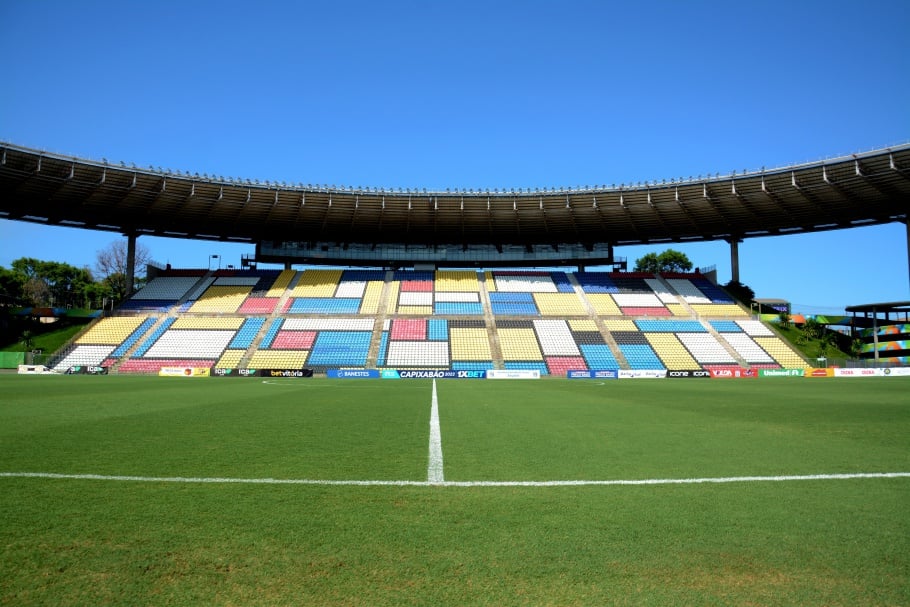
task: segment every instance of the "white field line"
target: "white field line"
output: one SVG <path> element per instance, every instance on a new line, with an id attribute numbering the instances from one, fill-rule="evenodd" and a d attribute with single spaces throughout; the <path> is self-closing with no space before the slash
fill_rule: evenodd
<path id="1" fill-rule="evenodd" d="M 429 452 L 427 482 L 431 484 L 439 484 L 444 483 L 443 464 L 443 458 L 440 427 L 439 422 L 437 392 L 435 378 L 432 384 L 431 412 L 430 421 L 429 446 Z"/>
<path id="2" fill-rule="evenodd" d="M 209 484 L 301 485 L 344 486 L 402 486 L 425 487 L 573 487 L 596 486 L 677 485 L 742 483 L 755 482 L 822 481 L 864 479 L 883 479 L 910 478 L 910 472 L 858 473 L 770 476 L 717 477 L 697 478 L 618 480 L 562 480 L 540 481 L 448 481 L 366 480 L 329 480 L 305 479 L 190 477 L 159 477 L 87 474 L 68 474 L 37 472 L 0 472 L 0 478 L 27 478 L 158 483 Z"/>

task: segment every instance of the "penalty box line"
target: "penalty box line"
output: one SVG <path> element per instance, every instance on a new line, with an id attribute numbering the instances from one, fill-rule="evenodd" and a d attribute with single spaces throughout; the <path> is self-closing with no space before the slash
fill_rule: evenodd
<path id="1" fill-rule="evenodd" d="M 576 487 L 599 486 L 638 486 L 716 484 L 760 482 L 827 481 L 838 480 L 910 478 L 910 472 L 855 473 L 798 475 L 723 477 L 664 479 L 516 481 L 429 481 L 385 480 L 339 480 L 211 477 L 164 477 L 86 474 L 70 474 L 39 472 L 0 472 L 0 478 L 28 478 L 70 480 L 86 480 L 116 482 L 203 484 L 301 485 L 340 486 L 456 487 Z"/>

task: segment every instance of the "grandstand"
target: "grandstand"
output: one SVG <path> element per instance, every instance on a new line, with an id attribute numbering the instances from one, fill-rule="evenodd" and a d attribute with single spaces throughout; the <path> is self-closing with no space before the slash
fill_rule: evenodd
<path id="1" fill-rule="evenodd" d="M 655 275 L 646 273 L 541 271 L 405 270 L 308 270 L 274 270 L 162 271 L 113 314 L 96 322 L 55 357 L 50 366 L 60 372 L 72 366 L 101 366 L 120 373 L 154 373 L 165 367 L 209 367 L 233 369 L 308 368 L 318 372 L 341 368 L 490 370 L 495 369 L 526 369 L 561 377 L 571 370 L 638 369 L 705 370 L 729 368 L 807 368 L 806 362 L 763 323 L 752 319 L 730 296 L 700 274 Z"/>
<path id="2" fill-rule="evenodd" d="M 556 376 L 574 369 L 696 369 L 804 367 L 806 362 L 766 326 L 750 324 L 747 312 L 707 276 L 696 274 L 652 275 L 625 271 L 626 259 L 614 256 L 614 246 L 724 240 L 730 247 L 732 280 L 739 281 L 738 243 L 748 239 L 907 221 L 906 200 L 910 192 L 910 144 L 821 161 L 766 170 L 631 185 L 482 191 L 410 191 L 244 181 L 109 164 L 0 142 L 0 218 L 123 233 L 132 252 L 142 234 L 255 244 L 256 254 L 241 261 L 241 270 L 166 270 L 54 357 L 52 367 L 103 366 L 115 372 L 153 372 L 167 366 L 247 368 L 304 366 L 319 371 L 335 368 L 529 369 Z M 906 340 L 892 340 L 885 348 L 905 359 Z M 283 264 L 284 270 L 257 269 L 260 263 Z M 127 279 L 131 284 L 134 270 L 128 263 Z M 593 266 L 615 271 L 586 271 Z"/>

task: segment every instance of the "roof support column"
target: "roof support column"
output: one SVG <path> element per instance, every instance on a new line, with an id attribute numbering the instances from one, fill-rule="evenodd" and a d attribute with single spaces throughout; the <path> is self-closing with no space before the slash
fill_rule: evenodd
<path id="1" fill-rule="evenodd" d="M 879 351 L 878 328 L 877 310 L 873 305 L 872 317 L 873 315 L 873 355 L 874 365 L 877 366 L 879 362 Z"/>
<path id="2" fill-rule="evenodd" d="M 908 282 L 910 282 L 910 216 L 904 218 L 904 220 L 906 231 L 907 260 L 908 264 Z"/>
<path id="3" fill-rule="evenodd" d="M 731 261 L 731 280 L 736 283 L 740 283 L 739 264 L 739 258 L 738 245 L 742 240 L 735 238 L 728 239 L 730 245 Z"/>
<path id="4" fill-rule="evenodd" d="M 135 232 L 130 232 L 124 235 L 127 237 L 126 279 L 126 296 L 129 297 L 133 294 L 135 281 L 135 266 L 136 244 L 137 236 Z"/>

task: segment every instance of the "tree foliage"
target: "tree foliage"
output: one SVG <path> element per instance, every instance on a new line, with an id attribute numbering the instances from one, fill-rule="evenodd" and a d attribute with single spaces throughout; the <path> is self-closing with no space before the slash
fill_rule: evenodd
<path id="1" fill-rule="evenodd" d="M 732 280 L 724 285 L 725 290 L 739 301 L 748 304 L 752 303 L 754 300 L 755 294 L 753 289 L 746 285 L 737 281 Z"/>
<path id="2" fill-rule="evenodd" d="M 663 273 L 682 272 L 688 272 L 692 270 L 693 264 L 684 253 L 672 249 L 668 249 L 659 254 L 651 252 L 636 260 L 636 264 L 634 270 L 638 272 Z"/>
<path id="3" fill-rule="evenodd" d="M 95 283 L 89 268 L 78 268 L 66 263 L 39 260 L 32 258 L 20 258 L 13 261 L 10 269 L 0 270 L 0 287 L 3 291 L 4 299 L 12 303 L 16 302 L 36 306 L 73 307 L 86 307 L 90 296 L 89 289 Z"/>
<path id="4" fill-rule="evenodd" d="M 102 277 L 98 281 L 88 267 L 78 268 L 69 264 L 26 257 L 14 260 L 9 268 L 0 267 L 0 305 L 73 308 L 100 308 L 111 302 L 121 302 L 128 294 L 126 286 L 126 242 L 118 241 L 98 253 L 98 271 Z M 136 246 L 136 268 L 143 272 L 150 258 L 148 250 L 144 247 Z M 144 280 L 141 276 L 134 280 L 140 285 Z"/>

